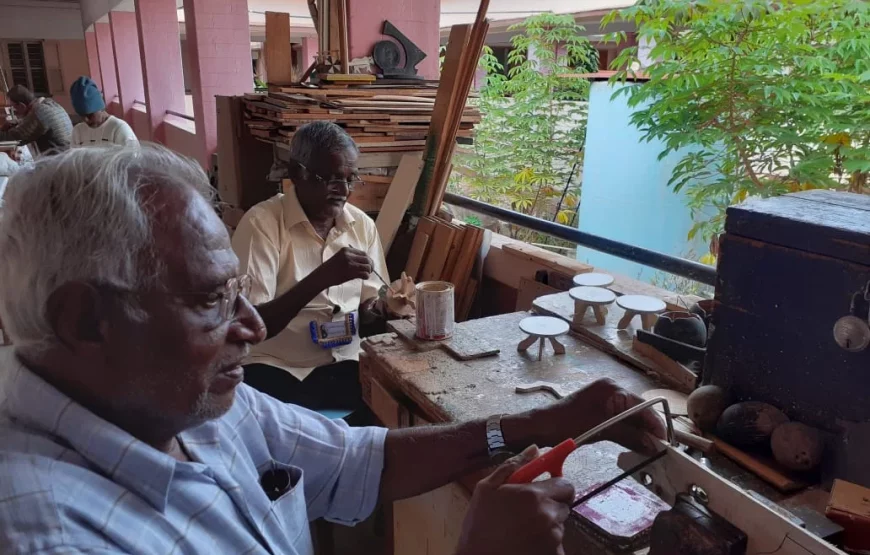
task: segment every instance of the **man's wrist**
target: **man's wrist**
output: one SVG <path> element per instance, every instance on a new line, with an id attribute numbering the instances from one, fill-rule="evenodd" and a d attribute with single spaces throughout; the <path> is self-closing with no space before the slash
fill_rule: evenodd
<path id="1" fill-rule="evenodd" d="M 503 416 L 501 420 L 502 433 L 508 449 L 513 452 L 518 453 L 536 442 L 534 430 L 529 413 L 518 413 L 520 414 L 507 415 Z"/>

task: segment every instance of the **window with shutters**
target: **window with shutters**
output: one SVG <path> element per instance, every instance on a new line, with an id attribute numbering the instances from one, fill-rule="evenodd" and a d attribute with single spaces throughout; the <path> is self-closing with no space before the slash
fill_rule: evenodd
<path id="1" fill-rule="evenodd" d="M 47 75 L 43 45 L 41 41 L 27 41 L 25 42 L 7 42 L 5 46 L 11 80 L 10 86 L 15 85 L 22 85 L 39 95 L 50 95 L 49 85 Z"/>

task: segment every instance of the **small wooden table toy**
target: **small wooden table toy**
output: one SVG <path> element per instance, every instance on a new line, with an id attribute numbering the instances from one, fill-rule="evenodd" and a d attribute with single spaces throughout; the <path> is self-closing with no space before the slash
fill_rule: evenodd
<path id="1" fill-rule="evenodd" d="M 519 326 L 521 330 L 530 336 L 518 343 L 517 350 L 523 353 L 537 341 L 539 342 L 539 346 L 537 360 L 541 361 L 545 339 L 549 339 L 555 354 L 561 355 L 566 353 L 564 345 L 557 341 L 556 337 L 566 334 L 569 330 L 569 326 L 567 322 L 561 319 L 547 316 L 531 316 L 520 321 Z"/>
<path id="2" fill-rule="evenodd" d="M 572 288 L 568 293 L 574 301 L 575 307 L 573 318 L 573 324 L 576 326 L 581 325 L 590 307 L 592 309 L 596 320 L 599 325 L 604 325 L 606 320 L 607 310 L 607 306 L 616 301 L 616 295 L 610 290 L 595 286 L 582 286 Z"/>
<path id="3" fill-rule="evenodd" d="M 616 299 L 616 304 L 625 310 L 625 314 L 620 320 L 616 329 L 626 329 L 631 323 L 632 319 L 636 316 L 640 316 L 643 329 L 647 331 L 651 331 L 658 315 L 666 310 L 666 304 L 662 301 L 656 298 L 643 295 L 624 295 Z"/>
<path id="4" fill-rule="evenodd" d="M 610 275 L 602 273 L 586 273 L 573 276 L 573 284 L 578 287 L 597 287 L 606 288 L 614 283 L 614 278 Z"/>

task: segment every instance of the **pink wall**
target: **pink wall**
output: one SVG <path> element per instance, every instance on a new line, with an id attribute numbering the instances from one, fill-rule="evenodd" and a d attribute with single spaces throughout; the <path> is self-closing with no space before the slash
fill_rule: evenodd
<path id="1" fill-rule="evenodd" d="M 135 2 L 145 97 L 148 108 L 150 135 L 152 140 L 165 143 L 165 129 L 164 118 L 168 110 L 184 114 L 185 102 L 178 23 L 175 0 L 136 0 Z"/>
<path id="2" fill-rule="evenodd" d="M 348 32 L 351 58 L 369 56 L 375 43 L 386 38 L 382 33 L 384 20 L 387 19 L 428 55 L 417 67 L 419 74 L 426 78 L 435 79 L 439 77 L 438 55 L 440 40 L 439 22 L 440 18 L 440 0 L 379 0 L 374 10 L 372 0 L 347 0 L 349 25 Z"/>
<path id="3" fill-rule="evenodd" d="M 238 95 L 253 91 L 253 77 L 247 0 L 184 0 L 186 33 L 191 65 L 191 84 L 198 137 L 201 142 L 200 153 L 197 157 L 205 168 L 211 167 L 211 158 L 217 147 L 216 116 L 216 95 Z"/>
<path id="4" fill-rule="evenodd" d="M 152 139 L 149 114 L 145 105 L 137 103 L 134 103 L 131 113 L 132 116 L 130 124 L 139 141 L 151 141 Z"/>
<path id="5" fill-rule="evenodd" d="M 165 127 L 165 145 L 176 152 L 194 159 L 199 160 L 202 150 L 202 143 L 200 138 L 196 132 L 196 125 L 191 121 L 170 115 L 166 116 Z"/>
<path id="6" fill-rule="evenodd" d="M 127 12 L 110 12 L 110 19 L 116 63 L 116 70 L 121 108 L 124 119 L 131 124 L 133 120 L 133 105 L 135 100 L 145 101 L 141 59 L 139 49 L 139 44 L 135 13 Z"/>
<path id="7" fill-rule="evenodd" d="M 88 74 L 95 83 L 102 89 L 102 82 L 98 51 L 95 32 L 91 31 L 85 33 L 85 38 L 87 57 L 89 70 Z"/>
<path id="8" fill-rule="evenodd" d="M 316 37 L 303 37 L 301 41 L 300 62 L 301 72 L 306 71 L 310 65 L 314 62 L 314 58 L 318 51 L 318 41 Z M 300 72 L 298 77 L 294 76 L 295 81 L 302 76 Z"/>
<path id="9" fill-rule="evenodd" d="M 113 100 L 118 94 L 116 71 L 115 65 L 114 50 L 112 43 L 111 31 L 109 23 L 94 23 L 97 47 L 101 73 L 101 80 L 103 89 L 103 93 L 107 106 L 111 104 Z M 120 113 L 114 114 L 110 108 L 109 112 L 121 117 Z"/>
<path id="10" fill-rule="evenodd" d="M 44 50 L 46 57 L 46 64 L 49 69 L 58 68 L 62 77 L 63 92 L 53 92 L 53 99 L 63 106 L 69 113 L 73 113 L 72 106 L 69 95 L 69 89 L 73 82 L 81 76 L 89 75 L 89 67 L 85 40 L 66 39 L 64 40 L 44 41 Z"/>

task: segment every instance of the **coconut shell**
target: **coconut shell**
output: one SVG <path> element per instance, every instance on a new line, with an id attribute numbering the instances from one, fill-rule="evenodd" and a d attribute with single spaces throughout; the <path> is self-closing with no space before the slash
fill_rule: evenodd
<path id="1" fill-rule="evenodd" d="M 771 435 L 771 447 L 775 460 L 788 469 L 799 471 L 808 471 L 817 467 L 821 461 L 824 448 L 824 441 L 819 430 L 798 422 L 787 422 L 777 427 Z"/>
<path id="2" fill-rule="evenodd" d="M 779 426 L 790 420 L 783 412 L 771 405 L 761 402 L 742 402 L 730 406 L 722 413 L 717 424 L 717 433 L 721 439 L 735 446 L 745 448 L 755 448 L 767 445 L 774 430 Z"/>
<path id="3" fill-rule="evenodd" d="M 688 416 L 697 427 L 702 431 L 714 431 L 721 415 L 727 406 L 727 393 L 721 387 L 710 385 L 706 385 L 698 388 L 689 395 L 687 403 L 687 408 Z"/>

